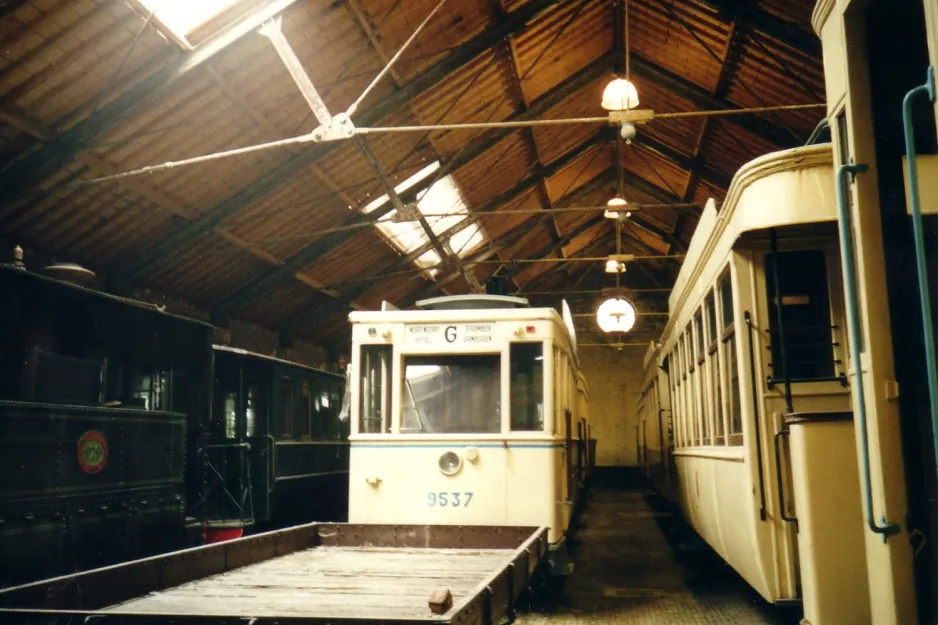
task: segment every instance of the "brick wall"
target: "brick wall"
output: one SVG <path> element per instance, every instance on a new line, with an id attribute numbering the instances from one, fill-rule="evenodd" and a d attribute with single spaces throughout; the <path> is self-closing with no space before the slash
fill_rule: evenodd
<path id="1" fill-rule="evenodd" d="M 593 436 L 597 441 L 597 466 L 635 466 L 637 462 L 636 436 L 637 432 L 636 403 L 641 389 L 643 358 L 646 350 L 639 347 L 624 347 L 620 352 L 613 348 L 584 346 L 579 349 L 580 365 L 589 387 L 589 417 Z"/>

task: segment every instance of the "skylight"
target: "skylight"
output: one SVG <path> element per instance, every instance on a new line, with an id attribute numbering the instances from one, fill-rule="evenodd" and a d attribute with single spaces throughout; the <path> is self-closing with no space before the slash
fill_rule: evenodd
<path id="1" fill-rule="evenodd" d="M 466 219 L 470 213 L 458 187 L 451 176 L 447 174 L 417 198 L 417 206 L 435 233 L 439 235 Z M 402 253 L 407 254 L 429 242 L 429 238 L 420 223 L 416 221 L 393 223 L 388 221 L 397 211 L 393 210 L 375 225 Z M 466 227 L 441 243 L 453 253 L 463 258 L 481 245 L 485 237 L 480 225 L 476 223 Z M 402 193 L 434 174 L 441 167 L 438 161 L 429 165 L 397 185 L 394 191 Z M 441 257 L 435 249 L 430 249 L 415 260 L 415 265 L 427 269 L 433 276 L 438 271 L 433 267 L 441 262 Z M 368 203 L 363 209 L 364 214 L 371 213 L 390 199 L 386 194 Z"/>
<path id="2" fill-rule="evenodd" d="M 187 36 L 200 26 L 206 23 L 234 5 L 238 0 L 138 0 L 148 14 L 155 9 L 154 16 L 161 23 L 181 42 L 191 47 Z"/>

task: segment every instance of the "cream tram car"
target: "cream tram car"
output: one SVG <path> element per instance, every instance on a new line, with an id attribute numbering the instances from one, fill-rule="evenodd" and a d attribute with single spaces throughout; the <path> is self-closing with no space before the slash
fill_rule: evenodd
<path id="1" fill-rule="evenodd" d="M 646 455 L 648 473 L 663 492 L 677 503 L 686 521 L 767 600 L 778 603 L 802 601 L 806 622 L 816 625 L 870 622 L 866 569 L 860 471 L 854 433 L 865 425 L 851 410 L 851 390 L 854 384 L 843 299 L 841 250 L 830 144 L 772 153 L 746 164 L 737 174 L 719 211 L 711 200 L 705 208 L 670 299 L 670 318 L 654 357 L 648 358 L 640 412 L 659 448 Z"/>
<path id="2" fill-rule="evenodd" d="M 350 390 L 351 409 L 349 523 L 548 526 L 556 573 L 568 572 L 564 540 L 590 465 L 585 381 L 579 371 L 572 321 L 564 305 L 564 318 L 550 308 L 528 308 L 525 299 L 494 295 L 442 297 L 417 303 L 423 310 L 356 311 L 351 313 L 353 351 Z"/>

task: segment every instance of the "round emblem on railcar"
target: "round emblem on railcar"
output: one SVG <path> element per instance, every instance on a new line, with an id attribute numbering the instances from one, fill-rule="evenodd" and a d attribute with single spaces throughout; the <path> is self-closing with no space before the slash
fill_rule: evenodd
<path id="1" fill-rule="evenodd" d="M 78 440 L 77 453 L 77 458 L 80 466 L 83 471 L 90 474 L 94 474 L 100 472 L 105 466 L 107 462 L 108 450 L 107 442 L 103 432 L 92 430 L 84 433 Z"/>

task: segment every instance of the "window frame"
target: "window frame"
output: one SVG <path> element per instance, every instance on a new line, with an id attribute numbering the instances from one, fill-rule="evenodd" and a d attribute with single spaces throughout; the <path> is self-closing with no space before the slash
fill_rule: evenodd
<path id="1" fill-rule="evenodd" d="M 742 446 L 744 442 L 743 429 L 740 363 L 736 333 L 736 315 L 732 308 L 734 300 L 734 282 L 730 264 L 718 276 L 716 287 L 720 294 L 720 307 L 722 327 L 720 339 L 721 364 L 723 368 L 724 398 L 726 404 L 725 425 L 727 446 Z M 727 303 L 723 285 L 728 285 L 730 311 L 723 308 Z"/>

